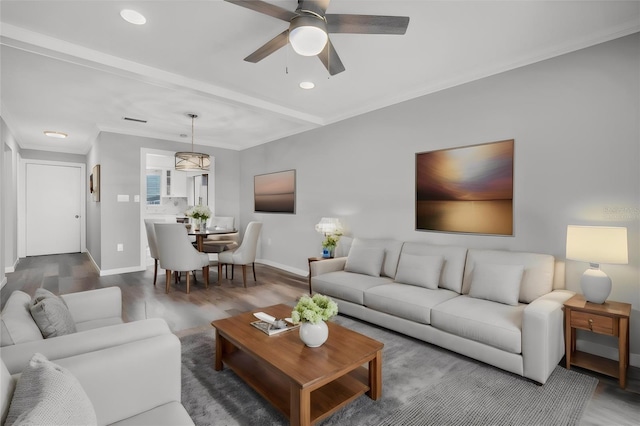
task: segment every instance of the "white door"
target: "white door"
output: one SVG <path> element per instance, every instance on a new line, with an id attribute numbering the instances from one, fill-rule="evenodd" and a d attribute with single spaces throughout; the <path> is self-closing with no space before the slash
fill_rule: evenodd
<path id="1" fill-rule="evenodd" d="M 81 194 L 82 171 L 80 167 L 73 166 L 27 163 L 25 173 L 26 209 L 25 213 L 26 245 L 26 256 L 81 252 Z"/>

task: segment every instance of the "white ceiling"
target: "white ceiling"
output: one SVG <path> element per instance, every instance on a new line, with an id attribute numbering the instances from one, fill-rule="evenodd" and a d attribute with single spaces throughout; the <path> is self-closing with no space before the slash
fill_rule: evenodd
<path id="1" fill-rule="evenodd" d="M 288 45 L 255 65 L 242 59 L 286 28 L 288 23 L 220 0 L 201 1 L 20 1 L 2 0 L 0 6 L 1 114 L 23 148 L 85 154 L 100 130 L 191 143 L 191 120 L 184 114 L 191 111 L 200 115 L 195 124 L 195 143 L 241 150 L 446 88 L 640 31 L 640 1 L 500 1 L 332 0 L 326 13 L 341 13 L 410 16 L 410 22 L 405 36 L 340 34 L 329 35 L 347 70 L 331 78 L 318 58 L 297 56 Z M 136 9 L 148 18 L 145 26 L 126 23 L 118 14 L 122 8 Z M 46 129 L 68 133 L 67 140 L 51 139 L 42 134 Z M 296 9 L 297 0 L 269 1 L 290 11 Z M 297 85 L 306 80 L 316 83 L 314 90 L 302 90 Z M 146 124 L 124 121 L 123 116 L 148 120 Z"/>

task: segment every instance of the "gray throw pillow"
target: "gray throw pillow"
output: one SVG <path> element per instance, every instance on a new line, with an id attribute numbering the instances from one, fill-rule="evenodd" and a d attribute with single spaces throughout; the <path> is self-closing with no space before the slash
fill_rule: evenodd
<path id="1" fill-rule="evenodd" d="M 518 301 L 521 283 L 524 271 L 524 265 L 503 265 L 484 263 L 476 263 L 474 268 L 469 296 L 475 298 L 490 300 L 496 302 L 514 306 L 518 305 Z"/>
<path id="2" fill-rule="evenodd" d="M 59 297 L 44 289 L 40 288 L 36 290 L 30 310 L 33 319 L 40 330 L 44 338 L 55 337 L 75 333 L 76 329 L 75 323 L 64 301 Z"/>
<path id="3" fill-rule="evenodd" d="M 369 275 L 379 277 L 381 272 L 385 252 L 383 247 L 368 247 L 363 245 L 351 246 L 345 265 L 345 271 Z"/>
<path id="4" fill-rule="evenodd" d="M 432 255 L 417 255 L 402 253 L 400 257 L 397 273 L 395 278 L 395 282 L 424 287 L 430 289 L 437 289 L 439 284 L 441 272 L 443 264 L 443 257 Z"/>
<path id="5" fill-rule="evenodd" d="M 46 359 L 42 354 L 36 353 L 20 376 L 16 384 L 5 423 L 6 426 L 17 425 L 98 425 L 95 410 L 86 393 L 77 379 L 66 369 Z"/>

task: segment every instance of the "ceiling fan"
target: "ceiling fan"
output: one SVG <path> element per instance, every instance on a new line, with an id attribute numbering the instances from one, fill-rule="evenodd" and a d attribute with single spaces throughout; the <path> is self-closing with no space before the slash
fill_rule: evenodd
<path id="1" fill-rule="evenodd" d="M 298 0 L 298 8 L 293 12 L 266 2 L 258 0 L 224 0 L 231 3 L 280 19 L 289 23 L 289 28 L 282 32 L 244 59 L 249 62 L 256 63 L 290 43 L 296 53 L 305 56 L 317 56 L 332 76 L 346 70 L 328 37 L 328 33 L 377 34 L 393 34 L 400 35 L 405 34 L 409 21 L 409 17 L 363 15 L 339 14 L 325 14 L 330 0 Z"/>

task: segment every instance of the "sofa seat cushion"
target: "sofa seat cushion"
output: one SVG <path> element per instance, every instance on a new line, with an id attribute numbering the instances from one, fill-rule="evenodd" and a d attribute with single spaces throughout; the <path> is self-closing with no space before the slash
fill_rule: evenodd
<path id="1" fill-rule="evenodd" d="M 180 402 L 175 401 L 160 406 L 137 415 L 111 424 L 113 425 L 122 426 L 128 426 L 151 425 L 157 426 L 172 425 L 191 425 L 194 423 Z"/>
<path id="2" fill-rule="evenodd" d="M 362 305 L 364 304 L 364 292 L 369 289 L 380 285 L 392 283 L 393 279 L 386 277 L 374 277 L 367 275 L 342 271 L 337 271 L 313 277 L 312 282 L 312 286 L 314 291 L 325 295 Z"/>
<path id="3" fill-rule="evenodd" d="M 120 317 L 112 317 L 110 318 L 104 318 L 92 320 L 76 323 L 76 329 L 78 332 L 100 328 L 124 323 Z"/>
<path id="4" fill-rule="evenodd" d="M 431 325 L 439 329 L 458 336 L 480 342 L 508 352 L 517 354 L 521 353 L 521 336 L 523 311 L 527 305 L 523 304 L 515 306 L 508 305 L 462 295 L 434 306 L 431 311 Z"/>
<path id="5" fill-rule="evenodd" d="M 438 289 L 434 290 L 407 284 L 392 283 L 374 287 L 365 291 L 364 298 L 364 304 L 369 308 L 409 320 L 425 324 L 431 324 L 431 309 L 435 306 L 443 302 L 459 296 L 459 293 L 444 289 Z"/>

